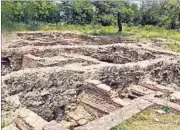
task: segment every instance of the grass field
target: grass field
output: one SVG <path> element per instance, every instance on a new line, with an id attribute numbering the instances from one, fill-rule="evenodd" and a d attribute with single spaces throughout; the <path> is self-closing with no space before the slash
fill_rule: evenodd
<path id="1" fill-rule="evenodd" d="M 180 52 L 180 44 L 178 43 L 171 43 L 173 44 L 168 44 L 167 47 L 172 51 L 176 52 Z"/>

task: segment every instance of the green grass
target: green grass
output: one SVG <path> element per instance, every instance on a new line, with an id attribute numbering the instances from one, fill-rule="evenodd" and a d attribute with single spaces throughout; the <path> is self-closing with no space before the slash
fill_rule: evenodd
<path id="1" fill-rule="evenodd" d="M 162 28 L 154 26 L 137 26 L 129 27 L 125 26 L 124 31 L 130 32 L 134 34 L 134 36 L 141 39 L 142 38 L 148 39 L 157 38 L 161 38 L 170 39 L 178 41 L 180 41 L 180 30 L 168 30 L 162 27 Z"/>
<path id="2" fill-rule="evenodd" d="M 1 128 L 4 128 L 6 126 L 5 122 L 2 121 L 1 124 Z"/>
<path id="3" fill-rule="evenodd" d="M 167 49 L 168 48 L 173 51 L 176 52 L 180 52 L 180 43 L 171 43 L 167 45 Z"/>
<path id="4" fill-rule="evenodd" d="M 134 37 L 139 38 L 145 38 L 149 39 L 154 38 L 161 38 L 172 39 L 178 41 L 180 41 L 180 30 L 167 30 L 167 29 L 154 26 L 132 26 L 130 27 L 125 25 L 124 27 L 123 25 L 123 31 L 122 33 L 118 33 L 117 34 L 118 30 L 116 26 L 106 26 L 106 27 L 99 25 L 66 25 L 68 24 L 63 25 L 59 23 L 60 24 L 54 24 L 44 23 L 34 24 L 28 25 L 20 23 L 15 23 L 13 24 L 7 24 L 2 26 L 5 30 L 12 31 L 72 31 L 82 33 L 100 35 L 112 35 L 116 34 Z"/>
<path id="5" fill-rule="evenodd" d="M 141 113 L 134 116 L 130 119 L 124 122 L 116 128 L 112 130 L 180 130 L 180 115 L 176 114 L 170 112 L 166 114 L 163 114 L 157 113 L 155 108 L 150 108 L 142 112 Z M 169 109 L 168 110 L 169 112 Z"/>
<path id="6" fill-rule="evenodd" d="M 118 127 L 119 130 L 131 130 L 127 125 L 122 123 L 122 125 L 121 123 Z"/>

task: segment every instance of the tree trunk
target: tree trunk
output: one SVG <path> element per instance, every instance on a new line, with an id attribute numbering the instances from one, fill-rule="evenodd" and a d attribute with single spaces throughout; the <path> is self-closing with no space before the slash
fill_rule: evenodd
<path id="1" fill-rule="evenodd" d="M 121 19 L 121 15 L 122 14 L 118 13 L 118 32 L 122 32 L 122 26 Z"/>
<path id="2" fill-rule="evenodd" d="M 122 24 L 120 22 L 118 25 L 119 30 L 118 28 L 119 33 L 120 32 L 122 32 Z"/>

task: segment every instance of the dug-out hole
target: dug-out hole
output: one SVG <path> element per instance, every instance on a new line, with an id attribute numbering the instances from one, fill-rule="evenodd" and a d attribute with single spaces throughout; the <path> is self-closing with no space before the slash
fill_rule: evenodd
<path id="1" fill-rule="evenodd" d="M 92 57 L 98 59 L 98 60 L 110 63 L 119 64 L 123 64 L 131 62 L 136 62 L 146 60 L 153 59 L 157 58 L 155 57 L 157 56 L 148 51 L 138 49 L 136 50 L 132 48 L 124 47 L 120 46 L 114 47 L 116 46 L 110 46 L 112 47 L 103 48 L 99 48 L 96 53 L 92 54 Z"/>

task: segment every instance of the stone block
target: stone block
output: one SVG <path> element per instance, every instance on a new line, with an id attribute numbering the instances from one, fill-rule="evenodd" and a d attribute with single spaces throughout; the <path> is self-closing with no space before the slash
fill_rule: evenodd
<path id="1" fill-rule="evenodd" d="M 46 121 L 39 116 L 35 113 L 31 111 L 30 110 L 25 108 L 20 108 L 22 109 L 18 109 L 15 114 L 15 118 L 14 121 L 17 127 L 21 130 L 42 130 L 43 126 L 48 123 L 46 122 L 48 121 Z"/>
<path id="2" fill-rule="evenodd" d="M 170 95 L 170 100 L 173 101 L 180 101 L 180 91 L 176 91 Z"/>
<path id="3" fill-rule="evenodd" d="M 111 91 L 111 87 L 105 84 L 100 84 L 96 86 L 98 87 L 96 88 L 98 88 L 107 92 L 110 92 Z"/>
<path id="4" fill-rule="evenodd" d="M 86 80 L 86 83 L 96 85 L 98 85 L 102 83 L 98 80 Z"/>
<path id="5" fill-rule="evenodd" d="M 116 103 L 122 106 L 126 106 L 130 104 L 131 104 L 131 102 L 126 100 L 124 100 L 120 98 L 113 98 L 112 100 Z"/>

